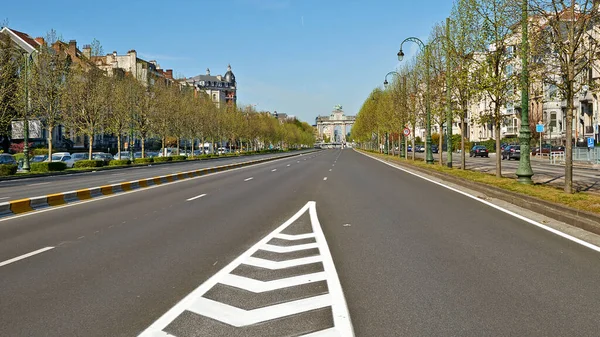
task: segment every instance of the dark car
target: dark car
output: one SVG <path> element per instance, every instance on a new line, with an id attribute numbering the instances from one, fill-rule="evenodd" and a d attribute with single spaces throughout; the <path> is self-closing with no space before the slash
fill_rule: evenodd
<path id="1" fill-rule="evenodd" d="M 431 149 L 432 153 L 437 153 L 435 154 L 439 153 L 439 149 L 437 145 L 431 145 Z"/>
<path id="2" fill-rule="evenodd" d="M 549 144 L 543 144 L 542 147 L 541 152 L 542 156 L 544 154 L 549 154 L 552 150 L 552 146 Z M 532 154 L 533 156 L 541 154 L 540 153 L 540 147 L 538 146 L 532 150 Z"/>
<path id="3" fill-rule="evenodd" d="M 520 158 L 520 145 L 508 145 L 503 149 L 502 154 L 502 160 L 506 159 L 508 160 L 512 159 L 519 160 Z"/>
<path id="4" fill-rule="evenodd" d="M 476 145 L 475 147 L 474 145 L 470 152 L 470 157 L 479 157 L 477 156 L 484 157 L 489 157 L 489 155 L 488 151 L 486 147 L 482 145 Z"/>
<path id="5" fill-rule="evenodd" d="M 13 156 L 9 154 L 0 154 L 0 164 L 6 164 L 17 165 L 17 163 Z"/>

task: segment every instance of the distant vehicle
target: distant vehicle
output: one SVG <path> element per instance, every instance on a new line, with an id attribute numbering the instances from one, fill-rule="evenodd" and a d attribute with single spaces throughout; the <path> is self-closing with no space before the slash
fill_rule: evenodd
<path id="1" fill-rule="evenodd" d="M 81 160 L 87 160 L 89 158 L 89 154 L 87 153 L 73 153 L 71 156 L 74 162 Z"/>
<path id="2" fill-rule="evenodd" d="M 33 156 L 30 160 L 30 162 L 41 162 L 45 161 L 48 157 L 47 155 L 35 155 L 37 156 Z"/>
<path id="3" fill-rule="evenodd" d="M 437 153 L 435 154 L 439 153 L 439 149 L 437 145 L 431 145 L 431 149 L 432 153 Z"/>
<path id="4" fill-rule="evenodd" d="M 552 146 L 549 144 L 544 144 L 542 145 L 541 154 L 548 154 L 552 151 Z M 538 155 L 540 154 L 540 148 L 539 146 L 535 148 L 534 148 L 532 152 L 532 154 L 533 156 Z"/>
<path id="5" fill-rule="evenodd" d="M 512 159 L 519 160 L 520 158 L 520 145 L 507 145 L 503 150 L 501 154 L 502 158 L 502 160 L 506 159 L 508 160 Z"/>
<path id="6" fill-rule="evenodd" d="M 489 153 L 486 147 L 482 145 L 475 145 L 471 150 L 469 156 L 472 157 L 489 157 Z"/>
<path id="7" fill-rule="evenodd" d="M 97 153 L 92 153 L 92 158 L 95 160 L 101 160 L 105 162 L 107 165 L 112 159 L 113 161 L 113 157 L 110 153 L 96 152 Z"/>
<path id="8" fill-rule="evenodd" d="M 72 168 L 74 165 L 74 161 L 69 153 L 57 153 L 52 155 L 51 160 L 53 162 L 57 162 L 61 161 L 66 163 L 67 168 Z"/>

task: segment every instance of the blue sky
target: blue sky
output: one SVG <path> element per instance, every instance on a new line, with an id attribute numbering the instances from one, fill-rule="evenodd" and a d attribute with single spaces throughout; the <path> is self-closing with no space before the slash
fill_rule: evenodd
<path id="1" fill-rule="evenodd" d="M 335 104 L 341 104 L 347 116 L 357 113 L 365 98 L 373 88 L 382 84 L 384 75 L 398 66 L 396 55 L 400 42 L 411 35 L 426 39 L 432 26 L 449 16 L 453 0 L 362 0 L 230 0 L 208 1 L 204 0 L 144 1 L 127 0 L 79 1 L 64 0 L 60 1 L 32 0 L 26 2 L 10 1 L 3 4 L 0 21 L 8 20 L 9 26 L 35 36 L 44 36 L 52 27 L 66 40 L 77 40 L 79 48 L 97 38 L 101 43 L 106 54 L 116 50 L 120 55 L 134 48 L 140 57 L 149 60 L 156 59 L 163 69 L 173 69 L 175 74 L 189 77 L 204 73 L 209 67 L 212 74 L 224 74 L 230 62 L 238 83 L 238 102 L 242 104 L 257 104 L 259 110 L 284 112 L 314 124 L 315 116 L 329 114 Z"/>

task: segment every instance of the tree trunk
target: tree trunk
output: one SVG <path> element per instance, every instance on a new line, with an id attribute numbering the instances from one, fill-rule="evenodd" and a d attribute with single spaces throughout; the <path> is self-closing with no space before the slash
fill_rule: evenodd
<path id="1" fill-rule="evenodd" d="M 461 119 L 461 169 L 464 170 L 466 169 L 466 160 L 465 145 L 465 141 L 466 125 L 465 121 L 467 114 L 467 109 L 465 108 L 463 112 L 463 115 Z M 463 104 L 464 107 L 467 104 Z"/>
<path id="2" fill-rule="evenodd" d="M 193 160 L 194 156 L 194 138 L 192 138 L 191 143 L 191 157 Z"/>
<path id="3" fill-rule="evenodd" d="M 47 129 L 48 131 L 48 138 L 47 136 L 48 144 L 48 158 L 51 158 L 52 156 L 53 145 L 52 143 L 53 137 L 52 133 L 54 128 L 52 125 L 49 125 Z"/>
<path id="4" fill-rule="evenodd" d="M 416 134 L 415 136 L 416 126 L 417 125 L 413 124 L 413 128 L 412 133 L 413 134 L 412 139 L 412 148 L 411 152 L 412 156 L 412 160 L 415 161 L 415 144 Z"/>
<path id="5" fill-rule="evenodd" d="M 145 153 L 145 138 L 144 136 L 140 136 L 141 144 L 141 150 L 142 158 L 146 158 Z"/>
<path id="6" fill-rule="evenodd" d="M 117 156 L 118 154 L 118 160 L 121 160 L 121 146 L 122 136 L 120 132 L 117 135 L 117 139 L 118 151 Z"/>
<path id="7" fill-rule="evenodd" d="M 162 147 L 162 156 L 165 157 L 166 157 L 166 150 L 165 146 L 166 140 L 164 135 L 161 139 Z"/>
<path id="8" fill-rule="evenodd" d="M 442 166 L 443 166 L 443 144 L 444 136 L 442 124 L 440 124 L 440 131 L 439 136 L 440 134 L 438 147 L 439 165 Z"/>
<path id="9" fill-rule="evenodd" d="M 573 149 L 573 131 L 572 131 L 574 103 L 573 102 L 573 95 L 571 89 L 567 95 L 566 133 L 565 158 L 565 175 L 564 192 L 569 194 L 573 193 L 572 185 L 573 165 L 572 167 Z M 541 148 L 540 151 L 541 154 Z"/>
<path id="10" fill-rule="evenodd" d="M 176 143 L 177 141 L 176 148 L 177 154 L 179 157 L 180 153 L 180 137 L 176 137 Z"/>
<path id="11" fill-rule="evenodd" d="M 88 159 L 91 160 L 92 158 L 93 147 L 93 143 L 94 139 L 93 138 L 94 134 L 92 133 L 90 134 L 88 134 L 89 143 L 88 146 Z"/>
<path id="12" fill-rule="evenodd" d="M 500 124 L 499 122 L 495 122 L 495 133 L 496 139 L 495 144 L 496 150 L 495 148 L 496 156 L 495 154 L 496 160 L 496 177 L 501 178 L 502 176 L 501 158 L 501 154 L 499 153 L 500 147 L 501 138 L 500 135 Z M 496 115 L 499 116 L 499 113 Z M 488 149 L 488 153 L 489 155 L 489 151 Z"/>

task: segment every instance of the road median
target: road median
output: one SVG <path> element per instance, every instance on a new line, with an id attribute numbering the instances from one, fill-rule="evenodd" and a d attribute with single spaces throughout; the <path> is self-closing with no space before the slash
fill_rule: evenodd
<path id="1" fill-rule="evenodd" d="M 302 155 L 311 152 L 304 152 L 280 156 L 276 156 L 206 168 L 199 169 L 160 176 L 113 184 L 94 187 L 59 193 L 48 194 L 48 195 L 26 198 L 0 203 L 0 217 L 23 214 L 50 207 L 59 207 L 67 204 L 79 202 L 110 195 L 118 194 L 183 180 L 251 165 Z"/>
<path id="2" fill-rule="evenodd" d="M 600 234 L 600 196 L 582 192 L 567 194 L 554 187 L 539 185 L 522 185 L 517 183 L 515 179 L 499 178 L 481 172 L 452 169 L 437 165 L 428 165 L 422 162 L 417 162 L 360 150 L 356 150 L 366 155 L 374 158 L 378 158 L 401 167 L 429 175 L 475 191 L 497 199 L 502 200 L 568 224 L 596 234 Z"/>

